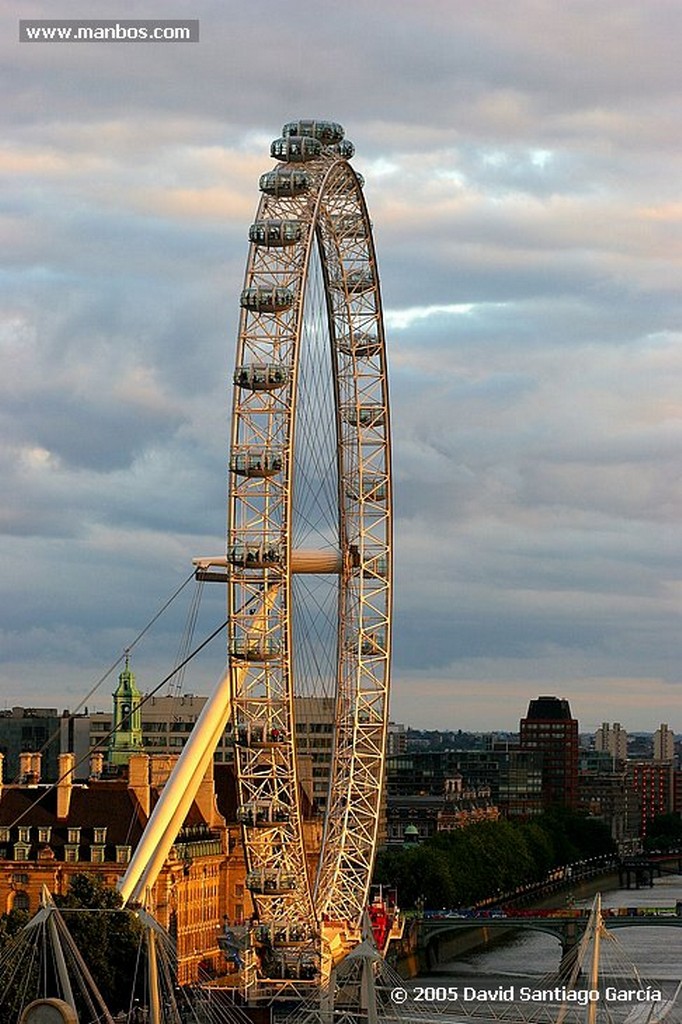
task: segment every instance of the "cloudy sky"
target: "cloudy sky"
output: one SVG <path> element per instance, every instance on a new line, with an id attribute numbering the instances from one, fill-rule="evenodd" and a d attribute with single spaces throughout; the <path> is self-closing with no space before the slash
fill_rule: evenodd
<path id="1" fill-rule="evenodd" d="M 390 347 L 396 492 L 396 637 L 392 718 L 420 727 L 515 728 L 531 697 L 547 693 L 567 697 L 584 730 L 615 719 L 632 729 L 653 729 L 663 720 L 682 732 L 682 571 L 680 457 L 682 430 L 680 59 L 682 8 L 678 0 L 293 0 L 179 0 L 174 3 L 5 1 L 0 19 L 2 80 L 0 331 L 0 696 L 4 706 L 35 704 L 73 708 L 190 574 L 192 557 L 223 549 L 229 397 L 241 281 L 259 174 L 272 165 L 268 146 L 286 120 L 314 115 L 341 121 L 355 145 L 375 228 Z M 201 20 L 199 44 L 19 44 L 17 18 L 143 18 L 169 14 Z M 143 690 L 162 680 L 182 648 L 190 586 L 135 648 L 133 665 Z M 220 639 L 187 669 L 185 689 L 207 693 L 225 661 Z M 203 597 L 196 643 L 221 622 L 223 594 L 218 586 Z M 109 676 L 89 705 L 108 708 L 113 682 Z"/>

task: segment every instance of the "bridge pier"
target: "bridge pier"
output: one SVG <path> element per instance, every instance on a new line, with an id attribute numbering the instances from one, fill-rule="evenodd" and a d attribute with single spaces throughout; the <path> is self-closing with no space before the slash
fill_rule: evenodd
<path id="1" fill-rule="evenodd" d="M 562 929 L 561 946 L 561 958 L 559 970 L 559 975 L 562 981 L 567 981 L 570 977 L 575 964 L 576 949 L 582 936 L 582 929 L 578 927 L 578 921 L 567 921 Z"/>
<path id="2" fill-rule="evenodd" d="M 655 867 L 652 861 L 632 860 L 627 861 L 622 861 L 619 865 L 619 884 L 621 888 L 631 889 L 634 881 L 634 886 L 637 890 L 646 885 L 653 888 L 654 882 L 654 871 Z M 660 866 L 657 867 L 660 875 Z"/>

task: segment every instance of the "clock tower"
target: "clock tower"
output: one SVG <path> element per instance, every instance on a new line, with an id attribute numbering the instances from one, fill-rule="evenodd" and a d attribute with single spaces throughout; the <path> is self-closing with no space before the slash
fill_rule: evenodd
<path id="1" fill-rule="evenodd" d="M 114 732 L 109 741 L 109 763 L 116 765 L 127 764 L 130 754 L 142 752 L 143 746 L 140 704 L 141 694 L 136 685 L 135 677 L 129 666 L 129 655 L 126 650 L 124 670 L 120 673 L 118 685 L 114 695 Z"/>

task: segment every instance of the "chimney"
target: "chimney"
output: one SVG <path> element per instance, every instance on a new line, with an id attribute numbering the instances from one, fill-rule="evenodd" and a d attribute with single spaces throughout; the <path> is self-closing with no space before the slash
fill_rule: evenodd
<path id="1" fill-rule="evenodd" d="M 29 784 L 32 780 L 32 758 L 33 756 L 31 752 L 21 752 L 19 755 L 19 768 L 20 784 L 25 785 Z"/>
<path id="2" fill-rule="evenodd" d="M 151 775 L 151 785 L 152 789 L 160 790 L 165 786 L 178 759 L 179 755 L 175 754 L 158 754 L 151 757 L 150 769 Z"/>
<path id="3" fill-rule="evenodd" d="M 75 755 L 72 753 L 63 753 L 58 756 L 57 806 L 57 818 L 62 821 L 67 819 L 69 814 L 70 804 L 73 782 L 73 776 L 75 768 Z"/>
<path id="4" fill-rule="evenodd" d="M 36 784 L 40 782 L 41 776 L 41 769 L 42 757 L 41 753 L 33 753 L 31 756 L 31 770 L 33 777 L 32 781 Z"/>
<path id="5" fill-rule="evenodd" d="M 104 756 L 102 752 L 96 751 L 90 755 L 90 779 L 98 779 L 102 776 L 104 761 Z"/>
<path id="6" fill-rule="evenodd" d="M 225 820 L 218 810 L 215 788 L 214 771 L 214 763 L 212 758 L 199 786 L 195 799 L 197 805 L 208 827 L 225 826 Z"/>
<path id="7" fill-rule="evenodd" d="M 145 754 L 131 754 L 128 763 L 128 788 L 134 795 L 145 817 L 149 818 L 151 806 L 150 783 L 150 757 Z"/>

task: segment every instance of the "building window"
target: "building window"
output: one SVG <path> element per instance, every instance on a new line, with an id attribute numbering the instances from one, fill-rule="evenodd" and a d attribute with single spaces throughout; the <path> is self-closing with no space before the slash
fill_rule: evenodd
<path id="1" fill-rule="evenodd" d="M 79 859 L 79 849 L 78 845 L 72 844 L 71 845 L 67 844 L 64 848 L 64 858 L 66 862 L 71 863 L 77 862 Z"/>
<path id="2" fill-rule="evenodd" d="M 107 827 L 95 827 L 93 830 L 93 836 L 95 844 L 102 844 L 106 843 L 106 839 Z"/>
<path id="3" fill-rule="evenodd" d="M 19 861 L 25 861 L 29 859 L 30 850 L 30 846 L 22 843 L 16 843 L 14 847 L 14 860 Z"/>
<path id="4" fill-rule="evenodd" d="M 244 895 L 244 884 L 235 884 L 235 898 L 242 898 Z"/>
<path id="5" fill-rule="evenodd" d="M 121 864 L 130 862 L 131 848 L 129 845 L 120 845 L 116 847 L 116 862 Z"/>
<path id="6" fill-rule="evenodd" d="M 13 910 L 29 911 L 30 907 L 30 902 L 28 894 L 24 891 L 17 891 L 14 896 L 13 905 Z"/>
<path id="7" fill-rule="evenodd" d="M 15 885 L 29 885 L 29 875 L 24 873 L 14 873 L 12 876 L 12 883 Z"/>
<path id="8" fill-rule="evenodd" d="M 105 847 L 102 845 L 91 845 L 90 850 L 90 859 L 92 863 L 103 863 L 105 859 Z"/>
<path id="9" fill-rule="evenodd" d="M 19 830 L 19 842 L 24 843 L 31 843 L 30 834 L 31 830 L 30 826 L 20 826 L 18 832 Z"/>
<path id="10" fill-rule="evenodd" d="M 69 827 L 68 830 L 68 844 L 79 844 L 81 831 L 80 827 Z"/>
<path id="11" fill-rule="evenodd" d="M 10 839 L 10 832 L 9 828 L 5 827 L 0 827 L 0 842 L 8 843 Z"/>
<path id="12" fill-rule="evenodd" d="M 43 827 L 38 827 L 38 839 L 39 843 L 46 844 L 50 843 L 51 839 L 51 826 L 47 826 Z"/>

